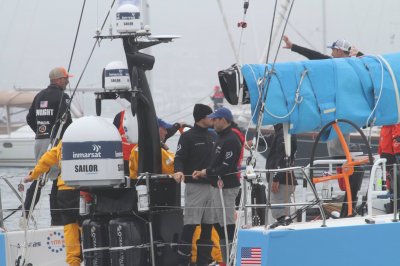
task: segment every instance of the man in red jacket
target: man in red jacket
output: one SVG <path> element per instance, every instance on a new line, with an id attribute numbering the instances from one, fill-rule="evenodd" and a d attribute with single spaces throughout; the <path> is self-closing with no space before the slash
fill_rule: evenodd
<path id="1" fill-rule="evenodd" d="M 393 179 L 393 164 L 399 164 L 400 148 L 400 124 L 395 124 L 397 125 L 382 126 L 380 136 L 378 152 L 381 158 L 386 158 L 387 160 L 386 166 L 387 176 L 387 185 L 393 193 L 393 186 L 390 185 Z M 400 181 L 397 174 L 397 192 L 399 196 L 400 190 Z M 389 212 L 393 212 L 393 203 L 392 201 L 388 209 Z M 398 206 L 400 207 L 399 202 L 398 200 Z"/>
<path id="2" fill-rule="evenodd" d="M 224 98 L 223 92 L 221 90 L 220 86 L 216 85 L 214 88 L 214 92 L 212 96 L 210 97 L 214 104 L 214 110 L 215 110 L 223 106 L 223 102 Z"/>

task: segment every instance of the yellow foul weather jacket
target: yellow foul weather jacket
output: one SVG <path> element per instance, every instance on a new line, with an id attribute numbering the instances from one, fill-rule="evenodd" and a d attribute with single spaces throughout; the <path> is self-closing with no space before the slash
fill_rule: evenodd
<path id="1" fill-rule="evenodd" d="M 64 225 L 64 232 L 66 251 L 66 262 L 70 265 L 80 265 L 80 232 L 78 223 L 70 223 Z M 29 174 L 32 179 L 36 180 L 40 175 L 49 171 L 51 167 L 57 163 L 60 164 L 62 155 L 62 145 L 61 140 L 58 145 L 54 147 L 45 153 L 43 155 L 40 159 L 37 164 L 34 168 Z M 75 188 L 66 186 L 60 175 L 59 174 L 57 181 L 57 185 L 59 190 L 71 190 Z"/>
<path id="2" fill-rule="evenodd" d="M 162 174 L 173 174 L 174 172 L 174 153 L 168 151 L 162 148 L 161 147 L 162 163 Z M 132 150 L 130 156 L 129 162 L 130 178 L 135 179 L 137 178 L 138 174 L 138 145 L 136 144 Z"/>
<path id="3" fill-rule="evenodd" d="M 45 153 L 43 155 L 39 160 L 36 166 L 35 167 L 29 174 L 33 180 L 37 180 L 40 175 L 45 173 L 49 171 L 52 166 L 56 164 L 60 164 L 62 155 L 62 142 L 60 141 L 58 145 L 54 147 Z M 60 175 L 59 174 L 57 181 L 57 185 L 59 190 L 63 190 L 74 189 L 74 188 L 66 186 Z"/>

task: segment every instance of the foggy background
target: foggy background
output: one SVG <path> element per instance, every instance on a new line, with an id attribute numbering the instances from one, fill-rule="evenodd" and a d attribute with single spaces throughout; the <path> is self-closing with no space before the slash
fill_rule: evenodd
<path id="1" fill-rule="evenodd" d="M 154 46 L 150 51 L 157 59 L 149 77 L 158 116 L 172 122 L 180 120 L 192 121 L 191 115 L 193 104 L 197 102 L 209 103 L 214 86 L 218 84 L 217 72 L 236 63 L 234 53 L 229 43 L 228 32 L 225 28 L 217 0 L 148 0 L 148 9 L 151 31 L 154 35 L 161 34 L 170 34 L 182 36 L 171 43 Z M 45 88 L 48 84 L 48 72 L 55 66 L 68 66 L 83 2 L 76 0 L 65 1 L 55 0 L 0 0 L 0 90 L 14 88 Z M 293 43 L 315 49 L 330 54 L 330 50 L 325 47 L 338 39 L 346 39 L 366 54 L 381 54 L 399 51 L 400 38 L 400 1 L 392 0 L 303 0 L 295 2 L 286 32 Z M 240 47 L 240 63 L 259 63 L 269 38 L 275 0 L 251 0 L 245 19 L 248 25 L 242 32 L 242 41 Z M 95 31 L 100 28 L 112 2 L 108 0 L 90 0 L 86 4 L 70 72 L 76 76 L 70 79 L 71 89 L 75 87 L 94 42 Z M 100 46 L 96 48 L 79 88 L 101 88 L 101 71 L 109 62 L 117 60 L 125 61 L 121 40 L 103 40 Z M 241 30 L 236 24 L 243 19 L 243 0 L 220 0 L 236 49 L 239 49 Z M 286 49 L 280 49 L 277 61 L 303 60 L 304 58 Z M 86 93 L 81 103 L 86 114 L 95 114 L 93 98 L 89 97 L 93 93 Z M 115 13 L 118 6 L 117 0 L 102 34 L 108 34 L 111 24 L 115 33 Z M 122 106 L 103 103 L 103 115 L 112 117 Z M 286 0 L 279 0 L 276 13 L 286 14 L 289 6 Z M 269 63 L 274 59 L 284 22 L 271 49 Z M 282 19 L 277 15 L 274 28 L 276 29 Z"/>

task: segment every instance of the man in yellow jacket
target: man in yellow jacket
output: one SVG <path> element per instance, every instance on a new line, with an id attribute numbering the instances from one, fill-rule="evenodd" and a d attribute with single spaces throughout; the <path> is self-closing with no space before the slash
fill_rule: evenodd
<path id="1" fill-rule="evenodd" d="M 66 250 L 66 261 L 69 266 L 80 266 L 81 264 L 80 237 L 79 222 L 79 202 L 80 192 L 71 187 L 67 187 L 59 174 L 57 181 L 58 191 L 57 195 L 58 207 L 63 210 L 60 213 L 61 217 L 61 221 L 64 226 L 64 234 Z M 25 183 L 37 180 L 40 175 L 47 172 L 53 165 L 60 164 L 62 152 L 62 145 L 60 141 L 59 144 L 45 153 L 40 159 L 35 167 L 24 180 Z"/>
<path id="2" fill-rule="evenodd" d="M 171 152 L 162 148 L 161 147 L 162 174 L 173 174 L 174 172 L 174 153 Z M 131 179 L 136 179 L 138 176 L 138 152 L 139 148 L 137 143 L 133 148 L 130 155 L 129 162 L 129 175 Z"/>

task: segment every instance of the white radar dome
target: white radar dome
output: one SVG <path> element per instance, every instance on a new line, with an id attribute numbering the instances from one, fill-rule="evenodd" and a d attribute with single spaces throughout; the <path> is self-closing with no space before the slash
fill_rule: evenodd
<path id="1" fill-rule="evenodd" d="M 128 67 L 127 68 L 126 64 L 120 61 L 115 61 L 108 63 L 104 70 L 104 86 L 106 90 L 110 90 L 123 89 L 129 90 L 131 89 L 131 85 Z"/>
<path id="2" fill-rule="evenodd" d="M 120 6 L 117 10 L 116 15 L 116 28 L 117 32 L 122 33 L 134 33 L 142 29 L 143 24 L 141 16 L 141 12 L 137 6 L 129 3 L 125 3 Z"/>
<path id="3" fill-rule="evenodd" d="M 87 116 L 75 120 L 65 131 L 62 141 L 62 158 L 61 165 L 62 177 L 67 186 L 80 187 L 91 187 L 114 186 L 124 182 L 124 172 L 121 137 L 117 129 L 113 124 L 101 117 Z"/>

